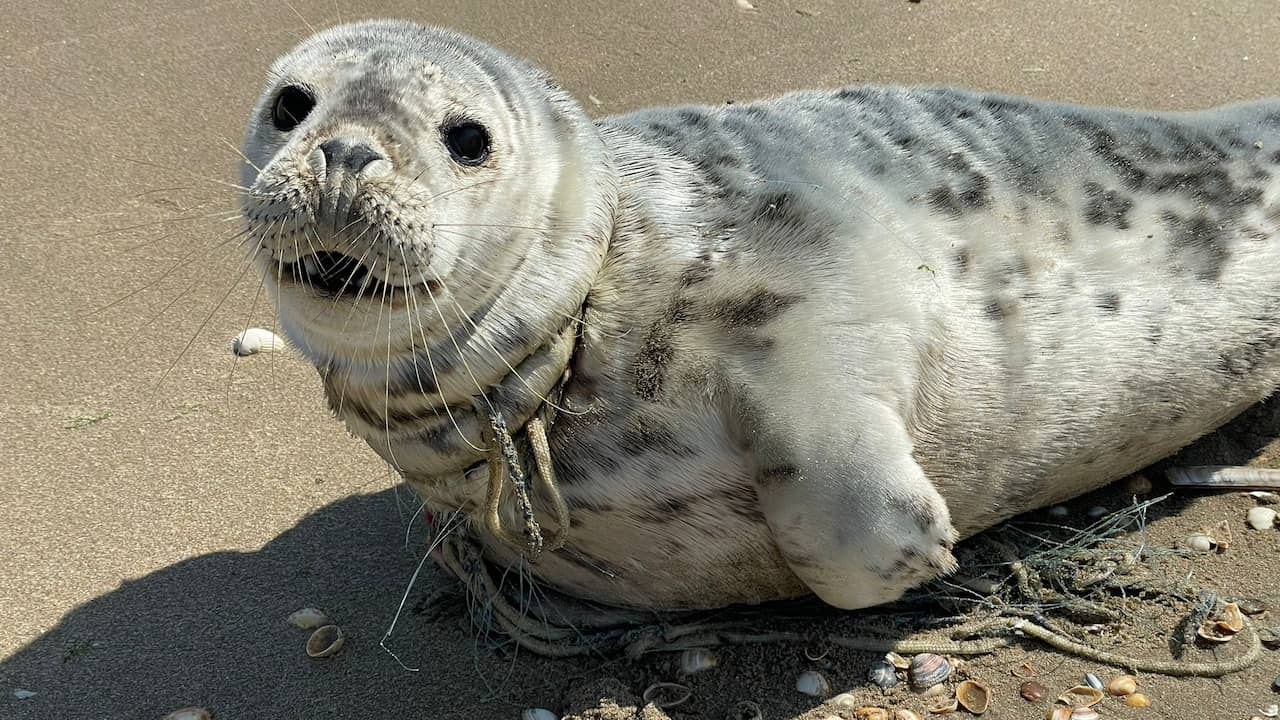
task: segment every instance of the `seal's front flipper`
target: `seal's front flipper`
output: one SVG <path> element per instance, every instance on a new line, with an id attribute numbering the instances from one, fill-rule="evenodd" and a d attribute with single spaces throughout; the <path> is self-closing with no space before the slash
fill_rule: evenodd
<path id="1" fill-rule="evenodd" d="M 779 549 L 795 574 L 826 603 L 845 609 L 866 607 L 895 600 L 912 587 L 955 570 L 956 563 L 951 551 L 956 536 L 945 501 L 911 457 L 911 443 L 899 417 L 879 402 L 863 401 L 852 414 L 859 422 L 855 425 L 814 422 L 815 418 L 776 418 L 778 427 L 770 426 L 756 446 L 757 486 L 761 507 Z M 838 437 L 830 431 L 833 427 L 842 428 Z"/>

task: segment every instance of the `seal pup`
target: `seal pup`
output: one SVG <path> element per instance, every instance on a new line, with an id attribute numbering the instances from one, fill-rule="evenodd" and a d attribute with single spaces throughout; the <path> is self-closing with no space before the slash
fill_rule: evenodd
<path id="1" fill-rule="evenodd" d="M 530 570 L 541 581 L 569 595 L 615 606 L 649 609 L 707 608 L 812 594 L 841 609 L 877 605 L 955 567 L 951 544 L 1006 518 L 1089 491 L 1170 454 L 1272 392 L 1280 371 L 1280 100 L 1267 100 L 1184 114 L 1096 108 L 939 87 L 849 87 L 741 104 L 650 109 L 594 121 L 543 71 L 470 37 L 405 22 L 371 21 L 321 31 L 276 62 L 247 128 L 244 207 L 254 259 L 272 295 L 284 334 L 318 369 L 333 412 L 404 476 L 434 512 L 462 512 L 489 563 L 508 568 L 533 555 L 498 530 L 525 525 L 530 548 L 549 538 Z"/>

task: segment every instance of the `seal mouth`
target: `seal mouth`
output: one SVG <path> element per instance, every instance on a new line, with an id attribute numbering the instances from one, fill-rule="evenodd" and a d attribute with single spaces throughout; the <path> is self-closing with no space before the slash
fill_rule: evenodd
<path id="1" fill-rule="evenodd" d="M 365 264 L 358 259 L 340 252 L 321 251 L 301 256 L 293 262 L 286 262 L 278 267 L 278 279 L 303 285 L 325 297 L 346 297 L 354 299 L 365 297 L 386 298 L 395 296 L 397 291 L 406 292 L 413 286 L 399 285 L 387 282 L 373 275 Z M 432 281 L 418 283 L 433 293 L 439 285 Z"/>

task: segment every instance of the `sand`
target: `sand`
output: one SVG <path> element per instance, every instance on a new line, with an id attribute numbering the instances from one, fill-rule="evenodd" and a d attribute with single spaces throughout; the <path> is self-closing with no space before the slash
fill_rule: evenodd
<path id="1" fill-rule="evenodd" d="M 0 327 L 0 397 L 5 424 L 0 482 L 0 718 L 157 718 L 182 705 L 206 705 L 218 718 L 325 717 L 513 718 L 532 705 L 617 719 L 651 681 L 675 679 L 669 656 L 625 661 L 545 661 L 523 654 L 498 654 L 477 643 L 457 598 L 402 617 L 388 642 L 408 670 L 378 646 L 417 563 L 421 526 L 408 527 L 415 505 L 368 449 L 327 416 L 314 372 L 286 355 L 231 363 L 228 340 L 245 325 L 272 325 L 234 239 L 236 144 L 271 59 L 314 28 L 357 17 L 397 16 L 446 24 L 499 44 L 545 65 L 597 115 L 665 102 L 745 99 L 802 87 L 868 82 L 954 83 L 1077 101 L 1188 109 L 1277 91 L 1280 21 L 1273 0 L 1104 2 L 756 0 L 757 12 L 744 12 L 734 0 L 585 3 L 278 1 L 50 3 L 10 0 L 0 26 L 1 226 L 6 292 Z M 795 673 L 814 666 L 796 646 L 728 649 L 719 668 L 690 680 L 695 696 L 671 716 L 721 718 L 739 700 L 757 701 L 768 719 L 834 714 L 792 689 Z M 1183 495 L 1152 526 L 1153 537 L 1173 543 L 1190 529 L 1228 519 L 1238 536 L 1230 552 L 1199 560 L 1192 569 L 1203 583 L 1276 602 L 1278 534 L 1244 530 L 1248 497 Z M 1279 697 L 1268 688 L 1280 662 L 1269 652 L 1253 671 L 1220 681 L 1144 678 L 1154 703 L 1147 711 L 1108 705 L 1108 717 L 1244 717 Z M 1008 669 L 1030 658 L 1052 688 L 1067 687 L 1088 666 L 1026 646 L 976 661 L 967 668 L 998 691 L 990 718 L 1032 718 L 1044 713 L 1017 698 Z M 283 619 L 304 604 L 325 608 L 349 633 L 343 653 L 322 662 L 304 656 L 304 634 Z M 863 680 L 869 654 L 833 651 L 821 664 L 835 685 L 873 699 Z M 1271 407 L 1217 453 L 1248 461 L 1276 435 Z M 410 594 L 408 608 L 452 581 L 428 567 Z M 882 701 L 920 709 L 921 701 L 900 693 Z"/>

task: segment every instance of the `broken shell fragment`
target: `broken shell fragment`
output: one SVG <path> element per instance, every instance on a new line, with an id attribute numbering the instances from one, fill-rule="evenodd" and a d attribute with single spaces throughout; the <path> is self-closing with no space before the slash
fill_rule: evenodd
<path id="1" fill-rule="evenodd" d="M 825 698 L 830 696 L 831 692 L 831 685 L 825 676 L 819 672 L 815 671 L 804 671 L 797 677 L 795 685 L 797 691 L 810 696 Z"/>
<path id="2" fill-rule="evenodd" d="M 556 714 L 544 708 L 530 708 L 522 711 L 521 716 L 522 720 L 559 720 Z"/>
<path id="3" fill-rule="evenodd" d="M 1028 663 L 1024 662 L 1018 667 L 1012 670 L 1011 673 L 1013 676 L 1021 679 L 1025 679 L 1035 677 L 1038 673 L 1034 667 Z"/>
<path id="4" fill-rule="evenodd" d="M 1098 712 L 1089 707 L 1081 707 L 1072 709 L 1070 716 L 1069 715 L 1070 720 L 1099 720 L 1100 716 Z"/>
<path id="5" fill-rule="evenodd" d="M 828 703 L 843 709 L 852 709 L 858 706 L 858 701 L 854 696 L 848 693 L 840 693 L 829 700 Z"/>
<path id="6" fill-rule="evenodd" d="M 276 352 L 285 350 L 288 346 L 283 339 L 269 330 L 261 328 L 249 328 L 237 335 L 232 342 L 232 349 L 234 354 L 240 356 L 246 356 L 264 352 Z"/>
<path id="7" fill-rule="evenodd" d="M 763 720 L 762 712 L 760 707 L 757 703 L 750 701 L 741 701 L 734 706 L 727 715 L 727 720 Z"/>
<path id="8" fill-rule="evenodd" d="M 932 706 L 927 711 L 932 714 L 945 714 L 954 712 L 959 708 L 959 704 L 955 697 Z"/>
<path id="9" fill-rule="evenodd" d="M 1263 716 L 1270 717 L 1275 717 L 1280 716 L 1280 705 L 1275 704 L 1273 703 L 1264 708 L 1259 711 Z"/>
<path id="10" fill-rule="evenodd" d="M 910 666 L 910 660 L 895 652 L 889 652 L 884 656 L 884 660 L 900 670 L 907 670 Z"/>
<path id="11" fill-rule="evenodd" d="M 211 714 L 205 708 L 199 707 L 186 707 L 171 712 L 164 716 L 161 720 L 211 720 Z"/>
<path id="12" fill-rule="evenodd" d="M 1125 697 L 1123 702 L 1128 706 L 1138 708 L 1148 707 L 1151 704 L 1149 699 L 1145 694 L 1136 692 Z"/>
<path id="13" fill-rule="evenodd" d="M 1127 675 L 1121 675 L 1113 678 L 1107 683 L 1106 688 L 1107 692 L 1114 696 L 1126 696 L 1134 693 L 1137 689 L 1137 682 L 1134 677 Z"/>
<path id="14" fill-rule="evenodd" d="M 1217 543 L 1213 538 L 1206 534 L 1202 533 L 1195 533 L 1186 538 L 1184 545 L 1188 548 L 1196 552 L 1209 552 L 1213 550 Z"/>
<path id="15" fill-rule="evenodd" d="M 1222 644 L 1228 642 L 1233 638 L 1235 633 L 1224 627 L 1224 624 L 1219 622 L 1206 622 L 1201 625 L 1197 632 L 1198 637 L 1207 643 L 1212 644 Z"/>
<path id="16" fill-rule="evenodd" d="M 319 627 L 311 634 L 306 643 L 305 648 L 307 655 L 313 658 L 331 657 L 340 651 L 344 643 L 344 635 L 338 626 L 330 624 Z"/>
<path id="17" fill-rule="evenodd" d="M 307 607 L 298 610 L 289 615 L 287 620 L 291 624 L 302 629 L 311 630 L 326 625 L 330 624 L 328 618 L 321 610 L 315 608 Z"/>
<path id="18" fill-rule="evenodd" d="M 1085 673 L 1083 676 L 1083 680 L 1084 684 L 1090 687 L 1101 690 L 1105 687 L 1101 679 L 1096 675 L 1092 673 Z"/>
<path id="19" fill-rule="evenodd" d="M 1100 702 L 1104 697 L 1103 691 L 1099 689 L 1087 686 L 1078 685 L 1070 688 L 1060 696 L 1057 701 L 1073 708 L 1091 707 Z"/>
<path id="20" fill-rule="evenodd" d="M 643 692 L 642 697 L 645 703 L 652 704 L 659 709 L 674 707 L 687 701 L 692 695 L 692 690 L 687 686 L 676 683 L 666 682 L 659 682 L 651 685 Z"/>
<path id="21" fill-rule="evenodd" d="M 987 709 L 991 700 L 991 690 L 985 684 L 971 680 L 966 680 L 957 685 L 956 698 L 959 705 L 974 715 L 982 715 Z"/>
<path id="22" fill-rule="evenodd" d="M 1224 607 L 1221 618 L 1218 623 L 1221 629 L 1228 630 L 1233 633 L 1237 633 L 1244 629 L 1244 614 L 1237 603 L 1233 602 L 1227 602 Z"/>
<path id="23" fill-rule="evenodd" d="M 1028 681 L 1021 685 L 1019 691 L 1021 697 L 1028 701 L 1035 702 L 1044 698 L 1048 692 L 1046 688 L 1040 684 L 1034 681 Z"/>
<path id="24" fill-rule="evenodd" d="M 1263 506 L 1259 506 L 1250 509 L 1247 513 L 1246 519 L 1249 526 L 1256 530 L 1267 530 L 1272 529 L 1275 525 L 1277 515 L 1276 511 L 1268 507 Z"/>
<path id="25" fill-rule="evenodd" d="M 1046 714 L 1046 720 L 1070 720 L 1072 713 L 1072 708 L 1066 707 L 1058 706 L 1050 709 Z"/>
<path id="26" fill-rule="evenodd" d="M 884 708 L 872 706 L 865 706 L 855 709 L 854 716 L 857 720 L 890 720 L 889 711 Z"/>
<path id="27" fill-rule="evenodd" d="M 912 710 L 904 709 L 898 709 L 894 711 L 893 720 L 923 720 L 922 716 Z"/>
<path id="28" fill-rule="evenodd" d="M 950 663 L 942 656 L 930 653 L 921 653 L 913 657 L 909 670 L 909 676 L 911 684 L 918 689 L 925 689 L 946 681 L 951 673 Z"/>
<path id="29" fill-rule="evenodd" d="M 894 665 L 887 661 L 875 661 L 868 670 L 868 677 L 872 683 L 881 688 L 891 688 L 896 686 L 899 682 L 897 674 L 897 670 Z"/>
<path id="30" fill-rule="evenodd" d="M 680 661 L 681 672 L 686 675 L 692 675 L 716 667 L 719 662 L 718 655 L 708 650 L 695 648 L 683 651 Z"/>

